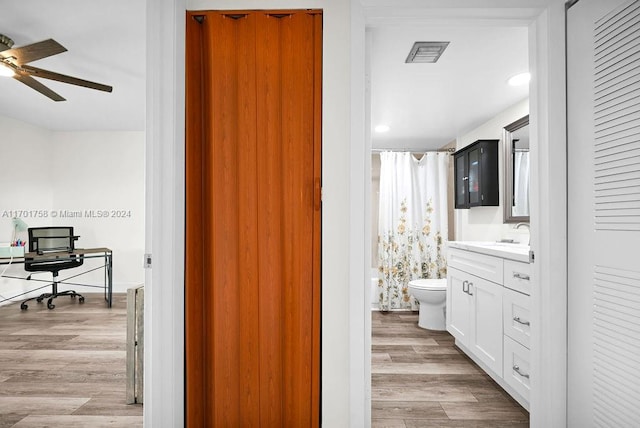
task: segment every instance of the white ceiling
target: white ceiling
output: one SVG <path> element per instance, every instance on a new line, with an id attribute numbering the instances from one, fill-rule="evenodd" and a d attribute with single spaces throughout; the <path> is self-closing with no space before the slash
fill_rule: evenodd
<path id="1" fill-rule="evenodd" d="M 466 133 L 528 96 L 528 86 L 513 87 L 506 84 L 509 77 L 528 70 L 528 29 L 523 26 L 459 25 L 450 19 L 446 25 L 389 25 L 370 28 L 368 35 L 371 39 L 371 82 L 372 128 L 379 124 L 387 124 L 392 129 L 384 134 L 372 132 L 373 148 L 398 148 L 437 149 Z M 449 45 L 436 64 L 406 64 L 405 59 L 415 41 L 450 41 Z"/>
<path id="2" fill-rule="evenodd" d="M 144 130 L 145 112 L 145 0 L 3 0 L 0 9 L 0 33 L 13 39 L 17 47 L 52 38 L 67 48 L 68 52 L 30 63 L 34 66 L 88 80 L 113 86 L 113 93 L 107 93 L 44 79 L 39 80 L 68 100 L 57 103 L 14 79 L 0 77 L 0 115 L 13 118 L 51 130 Z"/>

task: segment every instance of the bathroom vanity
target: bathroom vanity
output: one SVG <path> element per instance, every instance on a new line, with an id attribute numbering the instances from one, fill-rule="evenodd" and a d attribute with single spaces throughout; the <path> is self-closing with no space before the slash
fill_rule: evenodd
<path id="1" fill-rule="evenodd" d="M 456 345 L 470 357 L 527 410 L 529 409 L 530 373 L 530 308 L 531 266 L 529 262 L 529 246 L 492 242 L 453 242 L 448 243 L 448 279 L 446 307 L 446 318 L 447 330 L 456 338 Z"/>

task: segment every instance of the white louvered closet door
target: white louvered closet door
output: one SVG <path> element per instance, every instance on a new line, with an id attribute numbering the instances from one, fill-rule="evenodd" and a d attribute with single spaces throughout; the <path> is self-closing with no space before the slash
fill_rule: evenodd
<path id="1" fill-rule="evenodd" d="M 568 427 L 640 427 L 640 0 L 579 0 L 567 12 L 568 160 L 569 305 L 568 310 Z"/>

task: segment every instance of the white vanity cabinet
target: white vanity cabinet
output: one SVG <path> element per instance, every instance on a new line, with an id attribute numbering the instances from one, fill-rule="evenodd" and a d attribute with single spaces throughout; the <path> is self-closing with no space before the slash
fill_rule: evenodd
<path id="1" fill-rule="evenodd" d="M 505 269 L 504 280 L 505 290 L 503 304 L 504 350 L 503 377 L 506 383 L 520 394 L 525 400 L 529 401 L 530 389 L 530 341 L 531 325 L 530 284 L 531 264 L 505 260 Z"/>
<path id="2" fill-rule="evenodd" d="M 528 409 L 530 382 L 530 370 L 529 366 L 531 315 L 529 292 L 531 287 L 531 269 L 530 264 L 489 253 L 484 255 L 481 248 L 475 251 L 467 250 L 463 244 L 450 243 L 448 253 L 448 279 L 446 317 L 448 331 L 456 338 L 456 345 L 481 366 L 486 372 L 521 404 Z"/>
<path id="3" fill-rule="evenodd" d="M 501 374 L 503 369 L 502 303 L 502 287 L 490 281 L 454 268 L 450 267 L 448 271 L 448 281 L 447 298 L 451 303 L 447 308 L 448 330 L 458 341 L 472 352 L 492 370 Z"/>

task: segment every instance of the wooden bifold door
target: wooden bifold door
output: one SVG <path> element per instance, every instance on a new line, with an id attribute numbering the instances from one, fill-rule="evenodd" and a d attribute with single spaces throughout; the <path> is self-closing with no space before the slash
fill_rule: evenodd
<path id="1" fill-rule="evenodd" d="M 186 422 L 188 427 L 319 427 L 320 409 L 320 230 L 322 19 L 321 11 L 190 11 L 186 17 L 186 308 Z"/>

